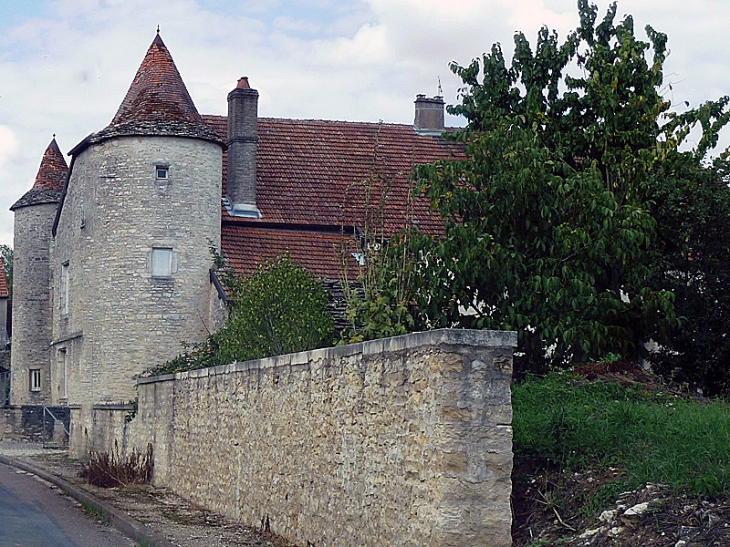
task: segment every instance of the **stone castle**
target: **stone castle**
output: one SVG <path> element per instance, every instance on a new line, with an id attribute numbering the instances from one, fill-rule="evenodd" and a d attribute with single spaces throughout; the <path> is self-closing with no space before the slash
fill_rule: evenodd
<path id="1" fill-rule="evenodd" d="M 240 273 L 247 274 L 264 261 L 287 253 L 321 280 L 338 280 L 344 270 L 355 271 L 358 261 L 357 252 L 342 258 L 342 240 L 357 240 L 372 204 L 369 196 L 378 195 L 385 232 L 393 233 L 408 219 L 428 231 L 439 225 L 438 215 L 430 213 L 426 202 L 410 199 L 412 165 L 450 157 L 454 146 L 440 137 L 445 125 L 443 99 L 417 95 L 414 125 L 258 118 L 258 94 L 243 77 L 228 95 L 228 117 L 199 114 L 164 42 L 156 35 L 118 111 L 107 127 L 90 135 L 71 150 L 68 165 L 54 138 L 44 154 L 34 186 L 10 208 L 15 212 L 15 243 L 11 404 L 67 406 L 88 417 L 92 408 L 136 399 L 136 375 L 181 353 L 181 343 L 201 341 L 222 324 L 226 309 L 212 266 L 211 248 L 221 252 Z"/>

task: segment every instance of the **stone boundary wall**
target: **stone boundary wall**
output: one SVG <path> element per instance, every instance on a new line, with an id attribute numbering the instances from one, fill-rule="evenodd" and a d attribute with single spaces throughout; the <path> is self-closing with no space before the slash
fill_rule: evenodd
<path id="1" fill-rule="evenodd" d="M 139 380 L 139 411 L 124 433 L 125 449 L 154 446 L 154 481 L 212 510 L 252 525 L 269 522 L 272 530 L 303 546 L 406 546 L 501 547 L 511 545 L 512 408 L 510 387 L 513 351 L 517 341 L 515 332 L 439 330 Z"/>
<path id="2" fill-rule="evenodd" d="M 24 405 L 20 406 L 10 406 L 0 409 L 0 440 L 5 440 L 35 442 L 55 442 L 63 444 L 68 443 L 68 438 L 64 432 L 70 428 L 71 412 L 69 407 L 60 407 L 36 405 Z"/>

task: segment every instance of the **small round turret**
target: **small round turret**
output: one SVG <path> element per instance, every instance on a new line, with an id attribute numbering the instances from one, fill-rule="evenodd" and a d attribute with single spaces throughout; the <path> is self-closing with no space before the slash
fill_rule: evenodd
<path id="1" fill-rule="evenodd" d="M 12 380 L 11 403 L 15 405 L 38 404 L 50 404 L 52 389 L 49 362 L 49 348 L 52 337 L 49 294 L 51 229 L 69 168 L 55 140 L 55 134 L 44 154 L 33 187 L 20 198 L 11 208 L 15 215 L 14 229 L 13 348 L 11 355 L 11 368 Z"/>

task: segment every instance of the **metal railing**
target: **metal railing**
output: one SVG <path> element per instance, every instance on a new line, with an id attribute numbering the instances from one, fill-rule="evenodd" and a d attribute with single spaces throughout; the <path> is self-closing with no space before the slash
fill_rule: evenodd
<path id="1" fill-rule="evenodd" d="M 43 416 L 43 431 L 46 432 L 46 413 L 56 422 L 60 422 L 61 426 L 62 426 L 64 431 L 69 438 L 70 434 L 63 420 L 59 420 L 52 412 L 49 407 L 45 406 L 43 408 L 44 411 Z"/>

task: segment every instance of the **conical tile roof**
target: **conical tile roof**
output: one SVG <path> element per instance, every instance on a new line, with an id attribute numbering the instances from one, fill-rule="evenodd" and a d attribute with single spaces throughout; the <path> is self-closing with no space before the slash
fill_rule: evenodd
<path id="1" fill-rule="evenodd" d="M 66 161 L 58 146 L 54 136 L 44 153 L 33 187 L 11 207 L 11 211 L 24 206 L 46 203 L 55 203 L 59 201 L 60 194 L 63 189 L 68 170 Z"/>
<path id="2" fill-rule="evenodd" d="M 214 142 L 225 147 L 220 137 L 207 126 L 198 112 L 167 47 L 158 32 L 149 48 L 122 103 L 109 126 L 97 133 L 91 135 L 70 152 L 75 155 L 90 145 L 118 136 L 153 135 L 158 136 L 176 136 L 198 138 Z"/>
<path id="3" fill-rule="evenodd" d="M 45 188 L 58 191 L 62 191 L 68 170 L 68 166 L 63 155 L 58 146 L 54 136 L 44 153 L 35 181 L 33 188 Z"/>
<path id="4" fill-rule="evenodd" d="M 195 106 L 177 69 L 170 53 L 159 34 L 157 34 L 140 66 L 130 87 L 111 124 L 116 125 L 132 122 L 182 122 L 197 123 L 203 125 L 203 121 Z"/>

